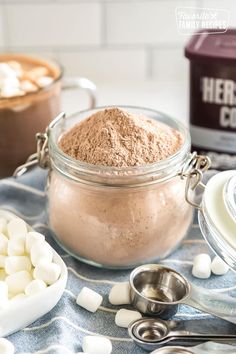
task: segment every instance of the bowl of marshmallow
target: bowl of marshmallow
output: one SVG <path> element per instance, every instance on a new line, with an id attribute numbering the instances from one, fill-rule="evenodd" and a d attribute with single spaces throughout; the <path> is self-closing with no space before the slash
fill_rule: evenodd
<path id="1" fill-rule="evenodd" d="M 0 336 L 4 337 L 27 326 L 51 310 L 57 303 L 60 299 L 64 291 L 67 280 L 67 269 L 65 264 L 61 258 L 55 251 L 46 241 L 44 235 L 35 231 L 22 219 L 8 211 L 0 210 Z"/>

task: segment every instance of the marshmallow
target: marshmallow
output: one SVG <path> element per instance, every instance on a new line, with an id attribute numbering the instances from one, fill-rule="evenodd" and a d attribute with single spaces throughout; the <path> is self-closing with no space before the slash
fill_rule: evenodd
<path id="1" fill-rule="evenodd" d="M 12 303 L 17 303 L 21 302 L 21 301 L 26 299 L 27 298 L 26 294 L 22 293 L 20 293 L 16 295 L 11 298 L 10 301 Z"/>
<path id="2" fill-rule="evenodd" d="M 9 256 L 11 257 L 7 257 L 5 263 L 5 269 L 6 273 L 10 275 L 11 274 L 24 270 L 30 272 L 31 270 L 31 262 L 29 257 L 25 256 Z"/>
<path id="3" fill-rule="evenodd" d="M 4 308 L 8 305 L 8 286 L 5 281 L 0 281 L 0 310 Z"/>
<path id="4" fill-rule="evenodd" d="M 0 268 L 5 268 L 5 261 L 7 257 L 4 255 L 0 255 Z"/>
<path id="5" fill-rule="evenodd" d="M 131 303 L 130 294 L 130 287 L 129 282 L 120 282 L 122 283 L 115 284 L 112 288 L 109 294 L 109 302 L 114 305 L 120 305 L 129 304 Z"/>
<path id="6" fill-rule="evenodd" d="M 15 77 L 8 77 L 10 78 L 0 79 L 0 86 L 1 90 L 5 90 L 6 88 L 6 90 L 15 89 L 19 89 L 20 84 L 19 80 Z"/>
<path id="7" fill-rule="evenodd" d="M 17 88 L 5 87 L 5 88 L 1 90 L 0 96 L 3 98 L 10 98 L 18 96 L 21 96 L 25 95 L 25 92 Z"/>
<path id="8" fill-rule="evenodd" d="M 192 271 L 192 275 L 197 278 L 203 279 L 207 279 L 210 277 L 211 273 L 211 259 L 209 255 L 207 254 L 198 254 L 194 259 Z"/>
<path id="9" fill-rule="evenodd" d="M 111 354 L 112 350 L 112 345 L 111 341 L 107 338 L 100 336 L 85 336 L 83 339 L 82 347 L 83 351 L 88 353 L 91 354 Z"/>
<path id="10" fill-rule="evenodd" d="M 88 288 L 84 286 L 78 295 L 76 302 L 78 305 L 93 313 L 97 311 L 103 300 L 103 297 L 99 294 L 91 289 Z"/>
<path id="11" fill-rule="evenodd" d="M 41 260 L 36 266 L 33 272 L 33 276 L 36 280 L 37 279 L 44 281 L 46 284 L 50 285 L 56 282 L 58 279 L 60 275 L 61 271 L 61 269 L 59 265 L 48 261 L 46 260 Z"/>
<path id="12" fill-rule="evenodd" d="M 50 262 L 52 261 L 53 257 L 53 252 L 51 247 L 47 242 L 43 242 L 39 241 L 33 244 L 30 252 L 31 257 L 31 261 L 34 266 L 38 265 L 36 264 L 43 260 Z"/>
<path id="13" fill-rule="evenodd" d="M 8 242 L 8 238 L 2 233 L 0 233 L 0 254 L 2 255 L 6 255 L 7 253 Z"/>
<path id="14" fill-rule="evenodd" d="M 27 296 L 31 296 L 36 294 L 44 290 L 47 286 L 45 282 L 41 280 L 36 279 L 36 280 L 31 281 L 26 287 L 25 289 L 25 293 Z"/>
<path id="15" fill-rule="evenodd" d="M 20 84 L 20 89 L 25 92 L 27 93 L 32 92 L 36 92 L 38 89 L 36 85 L 34 85 L 31 81 L 27 80 L 23 80 Z"/>
<path id="16" fill-rule="evenodd" d="M 7 223 L 6 219 L 2 218 L 0 218 L 0 232 L 6 235 L 7 231 Z"/>
<path id="17" fill-rule="evenodd" d="M 12 78 L 16 77 L 16 74 L 14 70 L 10 67 L 11 66 L 5 63 L 0 63 L 0 80 L 10 78 Z"/>
<path id="18" fill-rule="evenodd" d="M 10 61 L 8 61 L 7 64 L 14 70 L 15 74 L 17 77 L 21 77 L 23 72 L 21 64 L 19 62 L 12 60 Z"/>
<path id="19" fill-rule="evenodd" d="M 7 275 L 5 271 L 5 269 L 0 269 L 0 281 L 4 281 Z"/>
<path id="20" fill-rule="evenodd" d="M 15 350 L 14 345 L 8 340 L 4 338 L 0 338 L 0 353 L 3 354 L 14 354 Z"/>
<path id="21" fill-rule="evenodd" d="M 48 74 L 48 69 L 46 67 L 42 66 L 37 66 L 39 67 L 36 67 L 32 69 L 25 73 L 26 78 L 27 78 L 31 81 L 35 81 L 39 78 L 45 76 L 49 75 Z"/>
<path id="22" fill-rule="evenodd" d="M 223 275 L 227 273 L 229 269 L 229 267 L 220 257 L 216 256 L 215 256 L 211 264 L 211 270 L 213 274 L 218 275 Z"/>
<path id="23" fill-rule="evenodd" d="M 141 318 L 142 318 L 142 316 L 138 311 L 134 311 L 125 309 L 120 309 L 116 314 L 115 318 L 115 322 L 117 326 L 125 328 L 129 328 L 127 327 L 133 322 Z"/>
<path id="24" fill-rule="evenodd" d="M 7 252 L 9 256 L 19 256 L 24 255 L 25 251 L 25 239 L 23 238 L 13 238 L 8 241 L 8 247 Z"/>
<path id="25" fill-rule="evenodd" d="M 43 88 L 50 85 L 51 83 L 52 85 L 53 79 L 54 78 L 47 76 L 43 76 L 39 78 L 36 81 L 37 85 L 41 88 Z"/>
<path id="26" fill-rule="evenodd" d="M 26 271 L 21 271 L 10 275 L 6 277 L 5 282 L 7 283 L 8 287 L 10 293 L 14 294 L 23 293 L 27 285 L 31 282 L 32 278 L 30 273 Z"/>
<path id="27" fill-rule="evenodd" d="M 34 244 L 39 241 L 45 241 L 45 236 L 37 232 L 30 232 L 26 234 L 26 250 L 29 254 L 31 250 L 31 249 L 33 245 Z"/>
<path id="28" fill-rule="evenodd" d="M 27 226 L 23 219 L 18 218 L 14 218 L 14 219 L 10 221 L 7 225 L 7 229 L 9 237 L 10 238 L 21 238 L 26 235 L 28 231 L 27 230 Z"/>

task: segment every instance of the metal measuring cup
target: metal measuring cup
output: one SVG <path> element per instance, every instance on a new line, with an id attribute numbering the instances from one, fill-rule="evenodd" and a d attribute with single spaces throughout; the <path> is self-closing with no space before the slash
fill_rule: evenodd
<path id="1" fill-rule="evenodd" d="M 182 304 L 190 306 L 199 310 L 216 316 L 236 324 L 236 299 L 227 295 L 218 294 L 213 291 L 195 286 L 179 273 L 173 269 L 157 264 L 149 264 L 137 267 L 132 271 L 130 276 L 131 300 L 134 307 L 144 314 L 155 316 L 164 319 L 168 319 L 175 315 L 178 310 L 178 306 Z"/>

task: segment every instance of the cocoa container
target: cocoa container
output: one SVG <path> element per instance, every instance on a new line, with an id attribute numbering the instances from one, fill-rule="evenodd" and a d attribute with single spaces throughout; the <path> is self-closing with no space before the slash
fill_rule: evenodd
<path id="1" fill-rule="evenodd" d="M 231 169 L 236 168 L 236 29 L 231 29 L 224 33 L 214 33 L 214 30 L 207 33 L 199 32 L 192 37 L 185 48 L 185 56 L 190 60 L 190 128 L 192 143 L 192 149 L 204 154 L 206 153 L 211 158 L 213 167 L 220 169 Z"/>

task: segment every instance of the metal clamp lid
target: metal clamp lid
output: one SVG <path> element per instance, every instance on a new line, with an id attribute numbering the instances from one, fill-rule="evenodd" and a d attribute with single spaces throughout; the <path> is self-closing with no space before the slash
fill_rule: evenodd
<path id="1" fill-rule="evenodd" d="M 197 209 L 201 209 L 201 206 L 194 202 L 191 198 L 190 194 L 194 192 L 197 188 L 198 187 L 205 188 L 205 186 L 202 181 L 203 177 L 203 173 L 209 169 L 211 165 L 211 161 L 209 157 L 204 155 L 199 155 L 195 152 L 193 152 L 189 157 L 180 174 L 180 175 L 182 179 L 186 176 L 185 197 L 186 201 L 191 205 Z"/>

